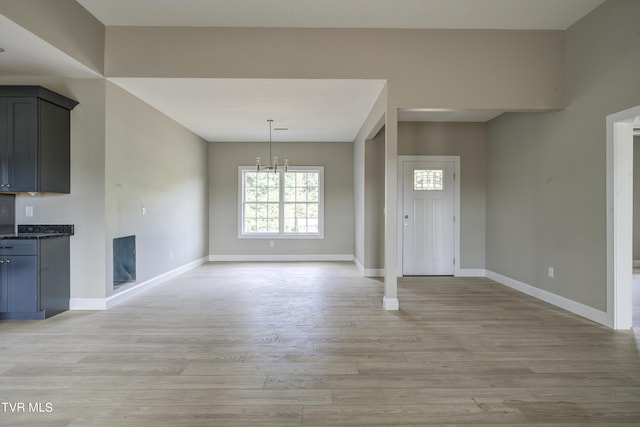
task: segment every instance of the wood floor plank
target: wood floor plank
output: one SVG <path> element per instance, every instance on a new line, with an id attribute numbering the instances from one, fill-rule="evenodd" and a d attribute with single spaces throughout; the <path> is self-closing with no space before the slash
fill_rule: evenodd
<path id="1" fill-rule="evenodd" d="M 524 400 L 537 400 L 531 392 L 524 388 L 476 388 L 465 390 L 458 388 L 366 388 L 354 389 L 333 389 L 333 405 L 397 405 L 446 404 L 467 404 L 475 400 L 499 402 L 504 401 L 504 396 L 509 396 L 513 399 Z"/>
<path id="2" fill-rule="evenodd" d="M 304 407 L 303 425 L 338 425 L 343 426 L 356 425 L 360 426 L 365 425 L 371 426 L 378 425 L 392 425 L 400 420 L 405 424 L 432 425 L 444 425 L 450 423 L 463 423 L 473 420 L 482 424 L 492 425 L 520 423 L 530 421 L 518 408 L 501 405 L 496 405 L 491 407 L 479 405 L 472 401 L 463 404 L 383 405 L 332 406 L 328 407 L 316 406 Z"/>
<path id="3" fill-rule="evenodd" d="M 69 311 L 43 321 L 0 321 L 0 402 L 52 403 L 52 413 L 13 413 L 0 410 L 0 425 L 5 426 L 245 426 L 327 425 L 548 426 L 640 426 L 640 382 L 639 331 L 613 331 L 483 278 L 422 277 L 398 279 L 401 311 L 386 311 L 382 309 L 383 282 L 362 276 L 352 263 L 208 263 L 103 312 Z"/>
<path id="4" fill-rule="evenodd" d="M 284 405 L 332 405 L 332 391 L 328 389 L 298 390 L 232 389 L 209 390 L 205 389 L 187 390 L 183 389 L 179 390 L 148 390 L 141 393 L 132 393 L 123 405 L 128 406 L 168 406 L 186 405 L 191 406 L 195 405 L 258 406 L 267 405 L 271 406 Z"/>
<path id="5" fill-rule="evenodd" d="M 231 374 L 257 374 L 261 373 L 268 374 L 286 373 L 291 374 L 308 374 L 310 373 L 322 375 L 341 374 L 357 374 L 358 370 L 355 363 L 342 363 L 334 362 L 329 364 L 325 363 L 274 363 L 268 364 L 246 363 L 229 363 L 222 365 L 216 365 L 209 363 L 191 363 L 183 370 L 182 375 L 217 375 L 226 373 Z"/>
<path id="6" fill-rule="evenodd" d="M 243 406 L 235 405 L 227 406 L 205 405 L 178 405 L 174 406 L 119 407 L 109 408 L 91 408 L 69 425 L 71 427 L 108 427 L 112 426 L 131 427 L 151 426 L 164 427 L 227 426 L 300 426 L 302 422 L 303 407 L 294 405 L 271 405 Z"/>

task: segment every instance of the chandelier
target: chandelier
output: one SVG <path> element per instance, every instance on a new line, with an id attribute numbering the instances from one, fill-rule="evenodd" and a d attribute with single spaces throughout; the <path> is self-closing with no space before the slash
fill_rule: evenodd
<path id="1" fill-rule="evenodd" d="M 278 169 L 278 156 L 272 156 L 272 128 L 273 120 L 271 119 L 266 120 L 269 124 L 269 165 L 262 165 L 261 161 L 261 157 L 256 157 L 256 172 L 270 172 L 277 173 Z M 288 159 L 285 158 L 283 167 L 286 173 L 288 169 Z"/>

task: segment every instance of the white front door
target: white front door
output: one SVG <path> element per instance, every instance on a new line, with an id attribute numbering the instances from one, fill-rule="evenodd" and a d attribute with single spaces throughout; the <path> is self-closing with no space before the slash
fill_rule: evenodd
<path id="1" fill-rule="evenodd" d="M 405 161 L 403 165 L 402 221 L 403 229 L 402 263 L 403 275 L 454 275 L 454 236 L 455 165 L 454 161 Z"/>

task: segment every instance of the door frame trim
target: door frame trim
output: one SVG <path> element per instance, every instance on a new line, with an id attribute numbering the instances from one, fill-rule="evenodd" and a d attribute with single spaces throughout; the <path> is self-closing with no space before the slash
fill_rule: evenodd
<path id="1" fill-rule="evenodd" d="M 455 217 L 454 228 L 454 255 L 455 259 L 454 272 L 454 276 L 461 276 L 460 247 L 460 185 L 461 179 L 460 156 L 440 156 L 418 155 L 398 155 L 398 177 L 397 181 L 398 185 L 397 224 L 398 241 L 397 250 L 397 273 L 398 277 L 403 277 L 403 231 L 402 212 L 404 203 L 403 184 L 403 170 L 405 162 L 435 162 L 442 161 L 454 163 L 454 171 L 455 175 L 454 184 L 454 213 Z"/>
<path id="2" fill-rule="evenodd" d="M 632 328 L 633 323 L 632 292 L 633 250 L 633 177 L 634 171 L 633 158 L 634 142 L 633 131 L 635 120 L 640 114 L 640 105 L 606 116 L 606 244 L 607 258 L 606 262 L 607 294 L 607 319 L 610 327 L 620 330 Z"/>

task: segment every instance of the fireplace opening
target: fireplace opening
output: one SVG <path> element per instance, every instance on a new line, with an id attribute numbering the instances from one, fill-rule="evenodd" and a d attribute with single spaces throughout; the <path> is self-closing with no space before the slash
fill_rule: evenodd
<path id="1" fill-rule="evenodd" d="M 136 280 L 136 260 L 135 235 L 132 235 L 113 239 L 113 288 L 116 289 L 128 283 L 135 282 Z"/>

